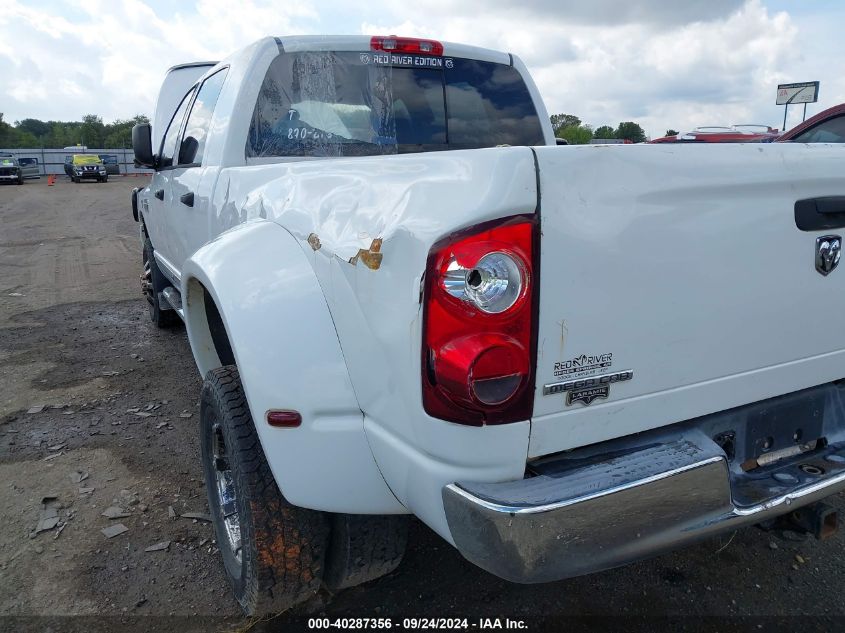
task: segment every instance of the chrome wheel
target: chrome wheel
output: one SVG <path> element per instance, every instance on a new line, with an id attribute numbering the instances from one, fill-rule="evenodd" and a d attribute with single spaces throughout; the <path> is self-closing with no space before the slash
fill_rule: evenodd
<path id="1" fill-rule="evenodd" d="M 153 294 L 152 271 L 149 259 L 145 251 L 143 261 L 143 270 L 140 276 L 140 283 L 142 291 L 149 303 L 152 304 L 154 298 Z"/>
<path id="2" fill-rule="evenodd" d="M 240 521 L 237 506 L 237 494 L 234 482 L 234 478 L 226 454 L 226 449 L 222 429 L 219 424 L 214 424 L 212 431 L 212 454 L 215 477 L 215 490 L 217 497 L 217 504 L 222 519 L 228 546 L 238 563 L 242 562 L 242 547 Z"/>

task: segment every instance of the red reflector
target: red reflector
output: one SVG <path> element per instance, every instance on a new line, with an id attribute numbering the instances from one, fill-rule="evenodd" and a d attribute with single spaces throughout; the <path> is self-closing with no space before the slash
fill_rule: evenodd
<path id="1" fill-rule="evenodd" d="M 302 421 L 300 413 L 292 410 L 271 410 L 266 413 L 267 422 L 270 426 L 284 428 L 291 428 L 300 426 Z"/>
<path id="2" fill-rule="evenodd" d="M 373 36 L 371 39 L 371 50 L 379 50 L 387 52 L 421 54 L 419 55 L 443 56 L 443 44 L 437 41 L 393 36 Z"/>

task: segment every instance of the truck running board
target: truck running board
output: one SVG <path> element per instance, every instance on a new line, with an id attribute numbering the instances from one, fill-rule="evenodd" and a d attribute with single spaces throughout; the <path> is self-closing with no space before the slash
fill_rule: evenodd
<path id="1" fill-rule="evenodd" d="M 160 292 L 159 300 L 162 307 L 167 306 L 175 311 L 184 322 L 184 312 L 182 306 L 181 293 L 172 286 L 169 286 Z"/>

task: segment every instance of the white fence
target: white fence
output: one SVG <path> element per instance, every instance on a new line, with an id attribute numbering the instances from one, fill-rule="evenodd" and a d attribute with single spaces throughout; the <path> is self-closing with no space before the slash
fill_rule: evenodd
<path id="1" fill-rule="evenodd" d="M 26 148 L 24 149 L 0 149 L 0 153 L 7 153 L 19 158 L 35 158 L 38 162 L 40 176 L 54 174 L 59 175 L 64 174 L 64 164 L 66 156 L 77 154 L 99 154 L 116 156 L 118 162 L 121 175 L 145 174 L 153 173 L 148 169 L 134 167 L 134 152 L 130 149 L 94 149 L 78 150 Z"/>

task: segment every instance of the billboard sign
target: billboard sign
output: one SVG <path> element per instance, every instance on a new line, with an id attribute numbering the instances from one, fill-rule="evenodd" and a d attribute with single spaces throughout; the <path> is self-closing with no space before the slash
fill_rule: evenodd
<path id="1" fill-rule="evenodd" d="M 810 82 L 783 84 L 778 85 L 777 92 L 776 105 L 784 105 L 804 103 L 814 103 L 818 101 L 819 81 Z"/>

